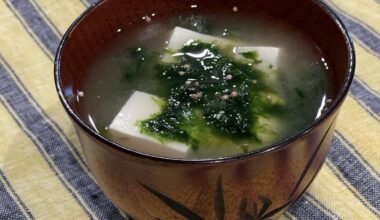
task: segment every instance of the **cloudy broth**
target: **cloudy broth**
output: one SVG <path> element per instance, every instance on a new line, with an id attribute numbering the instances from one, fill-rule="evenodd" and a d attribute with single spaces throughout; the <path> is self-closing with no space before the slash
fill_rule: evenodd
<path id="1" fill-rule="evenodd" d="M 80 103 L 80 114 L 93 128 L 103 135 L 123 145 L 129 145 L 113 137 L 108 128 L 123 106 L 135 91 L 140 91 L 160 98 L 161 113 L 171 107 L 168 101 L 173 95 L 169 90 L 186 87 L 187 91 L 194 90 L 183 103 L 189 103 L 190 107 L 186 110 L 195 115 L 187 126 L 178 126 L 179 132 L 166 135 L 154 134 L 155 130 L 150 126 L 162 122 L 152 116 L 148 121 L 139 122 L 142 131 L 163 143 L 178 142 L 191 146 L 186 158 L 215 158 L 230 155 L 234 155 L 262 148 L 288 138 L 304 130 L 323 114 L 331 102 L 329 82 L 330 71 L 328 62 L 315 44 L 295 29 L 279 22 L 259 16 L 253 19 L 230 10 L 232 14 L 208 15 L 184 14 L 167 18 L 160 18 L 156 16 L 143 17 L 141 24 L 135 24 L 130 27 L 116 30 L 119 36 L 100 51 L 88 67 L 86 77 L 77 95 Z M 217 56 L 236 61 L 236 70 L 229 70 L 224 73 L 215 73 L 210 70 L 205 70 L 206 76 L 188 69 L 198 64 L 182 58 L 182 63 L 170 69 L 168 63 L 158 68 L 165 58 L 166 49 L 176 26 L 196 32 L 228 40 L 232 46 L 224 48 L 216 46 L 216 50 L 221 49 Z M 277 48 L 279 52 L 276 66 L 270 62 L 266 63 L 255 53 L 247 52 L 245 58 L 235 58 L 231 55 L 236 45 Z M 239 102 L 234 103 L 233 99 L 243 96 L 243 87 L 250 103 L 245 115 L 236 113 L 240 118 L 252 114 L 247 121 L 246 127 L 222 114 L 228 112 L 236 112 L 230 109 L 233 105 L 240 106 Z M 251 77 L 247 80 L 242 79 L 233 85 L 233 80 L 238 80 L 235 74 L 239 70 Z M 166 73 L 171 74 L 171 71 L 177 71 L 178 77 L 174 82 L 162 77 Z M 218 79 L 224 86 L 219 92 L 209 86 L 210 80 L 215 78 L 213 86 L 218 87 Z M 226 107 L 209 106 L 211 96 L 216 99 L 221 98 L 215 104 L 226 104 Z M 172 112 L 170 113 L 179 123 L 188 123 Z M 203 41 L 198 39 L 200 42 L 189 46 L 188 50 L 192 50 Z M 244 72 L 245 68 L 250 65 L 256 70 Z M 216 121 L 220 119 L 230 122 L 224 124 Z M 203 42 L 212 49 L 212 42 Z M 207 74 L 216 74 L 208 79 Z M 217 112 L 209 108 L 220 108 Z M 185 74 L 199 74 L 203 77 Z M 176 134 L 189 134 L 181 137 Z M 230 130 L 229 125 L 237 127 Z M 191 126 L 199 131 L 187 128 Z M 258 71 L 256 65 L 261 65 Z M 248 55 L 257 56 L 253 58 Z"/>

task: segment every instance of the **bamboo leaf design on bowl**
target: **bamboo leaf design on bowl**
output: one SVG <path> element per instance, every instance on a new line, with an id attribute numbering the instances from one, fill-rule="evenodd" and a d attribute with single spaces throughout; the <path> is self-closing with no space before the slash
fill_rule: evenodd
<path id="1" fill-rule="evenodd" d="M 300 185 L 301 181 L 303 180 L 311 165 L 319 151 L 327 136 L 332 128 L 336 118 L 336 115 L 332 121 L 310 158 L 289 197 L 289 201 L 285 204 L 277 208 L 268 211 L 272 204 L 272 200 L 269 198 L 259 194 L 257 199 L 253 202 L 253 206 L 250 210 L 248 207 L 248 200 L 247 196 L 243 196 L 240 202 L 237 219 L 248 220 L 261 220 L 268 219 L 287 207 L 298 198 L 292 198 L 294 194 Z M 178 202 L 146 185 L 142 183 L 139 184 L 158 198 L 163 202 L 170 208 L 179 214 L 188 219 L 193 220 L 199 220 L 204 219 L 194 211 L 191 210 Z M 222 175 L 220 175 L 217 180 L 215 190 L 214 212 L 217 220 L 225 220 L 225 204 L 222 177 Z"/>
<path id="2" fill-rule="evenodd" d="M 259 203 L 256 201 L 253 202 L 253 205 L 252 212 L 247 211 L 247 198 L 245 195 L 242 199 L 240 203 L 239 215 L 240 219 L 245 220 L 261 220 L 268 219 L 273 216 L 277 213 L 291 204 L 291 201 L 269 212 L 267 212 L 269 208 L 272 204 L 272 202 L 269 198 L 259 195 Z M 260 206 L 260 210 L 258 210 L 259 204 Z"/>
<path id="3" fill-rule="evenodd" d="M 271 199 L 261 195 L 258 195 L 258 200 L 253 202 L 253 207 L 251 211 L 247 208 L 248 200 L 246 196 L 243 197 L 240 203 L 240 206 L 237 218 L 244 220 L 262 220 L 270 218 L 281 210 L 287 207 L 290 203 L 290 202 L 269 212 L 268 211 L 272 203 Z M 192 220 L 199 220 L 204 219 L 195 212 L 171 198 L 146 185 L 147 184 L 140 183 L 141 186 L 154 195 L 174 211 L 181 215 L 187 219 Z M 220 175 L 217 180 L 215 194 L 214 209 L 215 215 L 217 220 L 225 220 L 225 207 L 224 194 L 222 182 L 222 176 Z"/>
<path id="4" fill-rule="evenodd" d="M 215 207 L 215 212 L 217 220 L 222 220 L 224 219 L 225 209 L 223 190 L 222 183 L 222 179 L 221 175 L 220 175 L 217 182 L 217 185 L 215 193 L 215 203 L 214 201 Z"/>
<path id="5" fill-rule="evenodd" d="M 181 204 L 172 199 L 165 195 L 159 192 L 144 184 L 140 183 L 140 185 L 153 194 L 157 197 L 169 207 L 173 210 L 175 211 L 179 214 L 190 220 L 201 220 L 204 218 L 202 218 L 194 212 L 189 209 Z"/>

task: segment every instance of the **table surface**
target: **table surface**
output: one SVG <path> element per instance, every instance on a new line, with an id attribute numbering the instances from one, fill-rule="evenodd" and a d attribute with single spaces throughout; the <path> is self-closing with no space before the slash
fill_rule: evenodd
<path id="1" fill-rule="evenodd" d="M 54 55 L 61 37 L 74 19 L 94 1 L 88 0 L 1 0 L 0 5 L 0 198 L 0 219 L 123 219 L 128 217 L 122 213 L 111 203 L 98 186 L 86 168 L 76 134 L 57 97 L 53 77 L 53 63 Z M 357 64 L 356 75 L 349 94 L 341 110 L 331 150 L 325 164 L 315 181 L 304 196 L 288 211 L 281 218 L 288 219 L 380 219 L 380 64 L 380 0 L 329 0 L 325 2 L 334 9 L 347 26 L 354 40 L 357 56 Z"/>

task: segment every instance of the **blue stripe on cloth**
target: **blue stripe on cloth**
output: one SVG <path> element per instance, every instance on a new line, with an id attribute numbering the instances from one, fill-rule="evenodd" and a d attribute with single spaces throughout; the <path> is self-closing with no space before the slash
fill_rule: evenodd
<path id="1" fill-rule="evenodd" d="M 50 26 L 51 26 L 55 33 L 60 37 L 62 36 L 62 34 L 59 30 L 46 14 L 35 1 L 36 0 L 29 0 L 30 4 L 32 4 L 35 9 L 43 18 L 49 25 Z"/>
<path id="2" fill-rule="evenodd" d="M 333 146 L 328 157 L 328 158 L 338 169 L 345 177 L 376 209 L 380 210 L 380 183 L 375 177 L 371 175 L 368 171 L 348 149 L 345 145 L 348 145 L 345 138 L 337 131 L 333 139 Z"/>
<path id="3" fill-rule="evenodd" d="M 344 145 L 346 145 L 349 143 L 343 143 L 344 139 L 341 139 L 342 136 L 337 132 L 333 139 L 333 145 L 328 156 L 328 158 L 331 163 L 332 164 L 326 163 L 342 183 L 346 185 L 349 190 L 353 193 L 355 197 L 365 205 L 369 210 L 380 218 L 379 212 L 380 208 L 380 182 L 368 172 L 368 171 L 355 157 Z M 348 183 L 359 192 L 366 201 L 365 201 L 355 192 L 351 188 Z M 336 173 L 335 168 L 339 171 L 345 179 L 344 180 Z M 335 167 L 330 167 L 333 165 Z"/>
<path id="4" fill-rule="evenodd" d="M 376 178 L 380 179 L 380 173 L 369 163 L 365 160 L 365 159 L 357 150 L 344 136 L 337 131 L 336 130 L 336 135 L 342 140 L 341 142 L 343 146 L 347 148 L 347 150 L 351 150 L 353 155 L 359 158 L 361 158 L 360 159 L 364 165 L 362 166 L 366 166 L 378 177 Z"/>
<path id="5" fill-rule="evenodd" d="M 307 192 L 306 192 L 304 196 L 315 203 L 318 204 L 319 208 L 320 208 L 330 215 L 332 218 L 337 220 L 342 219 L 335 214 L 331 209 L 327 208 L 324 204 L 317 200 L 314 196 Z"/>
<path id="6" fill-rule="evenodd" d="M 303 196 L 302 197 L 298 199 L 296 203 L 292 205 L 288 211 L 289 213 L 298 219 L 305 220 L 303 219 L 312 220 L 327 220 L 334 219 L 331 217 L 323 211 L 321 210 L 309 201 Z"/>
<path id="7" fill-rule="evenodd" d="M 324 1 L 331 7 L 335 9 L 333 10 L 337 10 L 341 13 L 345 14 L 345 15 L 359 23 L 361 25 L 368 29 L 376 35 L 379 36 L 379 33 L 373 28 L 364 22 L 359 20 L 358 19 L 353 17 L 353 16 L 346 12 L 342 9 L 335 3 L 334 4 L 333 0 L 321 0 Z"/>
<path id="8" fill-rule="evenodd" d="M 8 185 L 6 187 L 0 180 L 0 199 L 1 197 L 0 204 L 0 219 L 28 219 L 27 217 L 17 204 L 15 200 L 12 197 L 11 193 L 14 195 L 12 196 L 16 195 L 11 187 L 11 186 L 7 181 L 3 181 Z M 5 180 L 3 177 L 3 173 L 0 171 L 1 179 Z M 33 219 L 33 216 L 28 212 L 30 214 L 29 218 Z M 8 192 L 7 188 L 11 191 L 12 192 Z"/>
<path id="9" fill-rule="evenodd" d="M 370 114 L 378 120 L 380 120 L 380 96 L 376 92 L 372 90 L 362 81 L 358 79 L 354 79 L 352 83 L 350 91 L 354 98 L 358 100 L 362 106 L 368 110 L 369 110 Z"/>
<path id="10" fill-rule="evenodd" d="M 33 32 L 45 46 L 52 55 L 56 52 L 60 39 L 60 37 L 50 28 L 48 24 L 39 14 L 35 7 L 29 1 L 25 0 L 8 0 L 13 7 L 21 15 Z"/>
<path id="11" fill-rule="evenodd" d="M 89 6 L 93 4 L 95 4 L 101 1 L 102 0 L 84 0 L 88 3 L 88 7 Z"/>
<path id="12" fill-rule="evenodd" d="M 347 188 L 356 198 L 359 202 L 363 204 L 366 208 L 380 219 L 380 215 L 377 212 L 373 207 L 368 205 L 366 201 L 361 198 L 353 189 L 352 190 L 349 184 L 348 186 L 349 182 L 348 184 L 343 177 L 342 177 L 340 172 L 336 170 L 335 166 L 328 160 L 326 160 L 325 164 L 333 173 L 338 179 L 340 182 L 344 184 Z"/>
<path id="13" fill-rule="evenodd" d="M 33 137 L 33 133 L 28 130 L 27 129 L 22 123 L 23 123 L 22 119 L 18 118 L 18 116 L 14 114 L 10 108 L 12 108 L 12 106 L 8 106 L 8 102 L 6 98 L 3 94 L 3 87 L 0 86 L 0 101 L 4 106 L 17 124 L 20 129 L 30 138 L 33 143 L 37 148 L 48 165 L 53 171 L 66 189 L 72 194 L 75 199 L 88 215 L 91 217 L 90 213 L 87 210 L 84 205 L 80 202 L 79 202 L 78 198 L 68 186 L 62 177 L 61 173 L 56 168 L 53 163 L 49 160 L 47 153 L 38 141 L 38 140 L 34 135 Z M 0 80 L 4 80 L 4 72 L 7 72 L 4 67 L 0 62 Z M 24 101 L 22 97 L 15 96 L 14 100 L 17 101 L 21 98 L 20 104 Z M 7 84 L 7 82 L 3 83 L 9 89 L 12 88 L 5 84 Z M 17 91 L 14 92 L 18 93 Z"/>
<path id="14" fill-rule="evenodd" d="M 51 126 L 43 116 L 34 106 L 28 98 L 17 85 L 10 76 L 10 74 L 4 65 L 0 64 L 0 93 L 12 109 L 17 115 L 17 117 L 24 125 L 27 130 L 26 133 L 30 132 L 32 136 L 31 139 L 36 139 L 35 144 L 42 149 L 39 149 L 49 164 L 49 160 L 45 157 L 50 157 L 53 162 L 50 167 L 62 174 L 69 184 L 74 188 L 75 192 L 70 189 L 60 175 L 57 175 L 65 186 L 79 202 L 79 204 L 83 206 L 79 201 L 78 195 L 95 214 L 99 219 L 123 219 L 119 211 L 108 199 L 89 175 L 85 171 L 74 158 L 67 146 L 60 136 Z"/>
<path id="15" fill-rule="evenodd" d="M 73 185 L 77 190 L 82 191 L 84 190 L 77 188 L 83 185 L 87 185 L 89 191 L 94 191 L 91 193 L 83 193 L 88 195 L 84 197 L 89 197 L 88 200 L 98 200 L 95 202 L 101 204 L 92 204 L 93 208 L 97 208 L 93 211 L 99 216 L 104 216 L 107 220 L 109 216 L 122 219 L 121 213 L 114 207 L 100 190 L 96 184 L 90 179 L 88 180 L 93 182 L 92 184 L 85 183 L 89 181 L 83 181 L 77 186 Z M 27 16 L 28 17 L 23 17 L 25 21 L 38 21 L 37 25 L 44 25 L 38 29 L 33 28 L 35 23 L 32 23 L 31 27 L 33 32 L 39 32 L 40 36 L 44 35 L 47 30 L 47 36 L 53 36 L 54 32 L 44 19 L 38 12 L 38 8 L 35 8 L 31 2 L 23 1 L 11 0 L 12 6 L 17 10 L 22 10 L 17 12 L 23 16 Z M 46 45 L 43 46 L 50 48 L 50 54 L 54 53 L 53 48 L 57 48 L 59 41 L 59 38 L 50 37 L 48 44 L 42 38 L 41 42 Z M 42 121 L 41 118 L 48 120 L 46 114 L 39 118 L 33 120 L 37 120 Z M 34 101 L 32 97 L 28 92 L 26 88 L 23 88 L 30 97 L 26 97 Z M 50 132 L 57 134 L 52 128 L 49 128 Z M 59 131 L 64 135 L 65 135 L 60 128 L 56 126 Z M 32 109 L 36 112 L 40 112 L 37 105 L 37 109 Z M 83 169 L 82 172 L 85 176 L 89 177 Z M 77 155 L 83 161 L 78 152 Z M 77 179 L 77 177 L 73 176 L 72 179 Z M 61 143 L 63 147 L 66 143 Z M 27 6 L 22 5 L 26 2 Z M 15 105 L 13 108 L 20 107 Z M 39 42 L 36 43 L 41 46 Z M 18 75 L 12 74 L 16 77 Z M 81 167 L 77 164 L 79 168 L 83 168 Z M 65 175 L 66 178 L 70 176 Z M 16 104 L 20 106 L 20 103 Z M 79 183 L 79 179 L 76 181 Z M 24 26 L 25 30 L 27 28 Z M 71 181 L 68 179 L 69 183 Z M 54 46 L 55 43 L 57 46 Z M 75 151 L 75 148 L 72 149 Z M 29 23 L 26 25 L 30 25 Z M 29 106 L 32 107 L 33 105 Z"/>
<path id="16" fill-rule="evenodd" d="M 9 194 L 6 189 L 4 185 L 0 182 L 0 195 L 1 199 L 0 204 L 0 219 L 27 219 L 26 217 Z"/>
<path id="17" fill-rule="evenodd" d="M 36 38 L 34 34 L 27 26 L 19 16 L 14 10 L 11 5 L 10 6 L 6 0 L 4 1 L 6 5 L 11 11 L 14 15 L 16 19 L 17 19 L 28 34 L 37 44 L 41 49 L 46 56 L 51 60 L 54 58 L 51 52 L 45 47 L 39 43 L 39 39 Z"/>
<path id="18" fill-rule="evenodd" d="M 63 131 L 57 124 L 56 122 L 52 121 L 43 109 L 41 108 L 22 82 L 16 74 L 13 74 L 13 76 L 16 80 L 20 87 L 24 90 L 28 97 L 33 103 L 35 105 L 37 110 L 41 112 L 46 119 L 54 125 L 54 126 L 58 131 L 64 138 L 65 140 L 69 145 L 70 149 L 74 151 L 74 152 L 77 157 L 82 162 L 83 166 L 86 166 L 85 162 L 83 158 L 76 148 L 75 148 L 73 143 L 71 141 Z M 36 42 L 38 46 L 42 49 L 43 49 L 39 42 Z M 36 10 L 40 11 L 40 9 L 38 7 Z M 85 167 L 87 171 L 89 170 L 87 169 L 89 168 Z M 53 24 L 52 26 L 55 28 L 55 27 Z M 51 54 L 49 53 L 49 55 L 53 55 Z"/>
<path id="19" fill-rule="evenodd" d="M 325 1 L 337 14 L 349 31 L 351 33 L 360 41 L 368 47 L 376 56 L 380 57 L 380 38 L 378 33 L 366 25 L 357 20 L 341 10 L 328 1 Z"/>

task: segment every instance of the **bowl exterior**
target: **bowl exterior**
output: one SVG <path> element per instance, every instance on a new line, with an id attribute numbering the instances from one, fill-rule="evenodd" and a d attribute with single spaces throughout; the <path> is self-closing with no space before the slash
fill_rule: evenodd
<path id="1" fill-rule="evenodd" d="M 251 156 L 245 156 L 227 161 L 216 161 L 208 163 L 175 163 L 168 161 L 159 161 L 133 155 L 109 147 L 104 143 L 94 138 L 80 126 L 76 127 L 90 169 L 101 187 L 116 205 L 129 215 L 137 219 L 245 219 L 245 216 L 251 216 L 255 219 L 264 219 L 276 216 L 280 214 L 300 197 L 315 177 L 322 165 L 328 153 L 334 131 L 336 112 L 334 112 L 322 122 L 300 138 L 286 144 L 278 149 Z"/>

